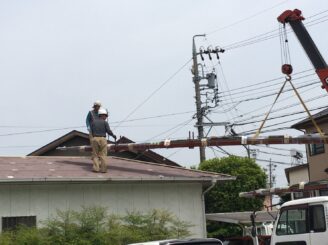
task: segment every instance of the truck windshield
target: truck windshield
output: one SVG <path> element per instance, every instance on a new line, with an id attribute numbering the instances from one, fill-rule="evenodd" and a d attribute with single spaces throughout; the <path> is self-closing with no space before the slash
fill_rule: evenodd
<path id="1" fill-rule="evenodd" d="M 279 220 L 277 225 L 276 234 L 279 235 L 287 235 L 298 234 L 307 233 L 308 231 L 306 213 L 306 208 L 298 208 L 296 209 L 290 209 L 282 211 L 281 216 L 280 214 Z"/>
<path id="2" fill-rule="evenodd" d="M 306 233 L 313 232 L 326 232 L 326 226 L 325 213 L 323 205 L 312 205 L 307 207 L 282 210 L 277 224 L 276 233 L 278 235 L 289 235 Z"/>

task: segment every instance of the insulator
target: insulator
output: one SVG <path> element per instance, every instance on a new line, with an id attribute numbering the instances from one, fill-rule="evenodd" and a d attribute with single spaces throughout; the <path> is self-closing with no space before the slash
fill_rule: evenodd
<path id="1" fill-rule="evenodd" d="M 203 62 L 204 61 L 203 52 L 202 48 L 200 51 L 200 55 Z"/>
<path id="2" fill-rule="evenodd" d="M 207 49 L 208 55 L 210 60 L 212 60 L 211 54 L 212 50 L 209 46 Z"/>

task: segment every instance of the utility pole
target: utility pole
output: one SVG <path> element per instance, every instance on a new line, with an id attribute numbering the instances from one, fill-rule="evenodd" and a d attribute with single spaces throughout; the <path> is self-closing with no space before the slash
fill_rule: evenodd
<path id="1" fill-rule="evenodd" d="M 270 161 L 268 165 L 269 179 L 269 187 L 270 189 L 273 188 L 275 181 L 275 175 L 272 173 L 274 172 L 277 165 L 273 164 L 272 163 L 271 159 L 270 157 Z M 270 210 L 272 210 L 272 194 L 270 194 Z"/>
<path id="2" fill-rule="evenodd" d="M 198 69 L 197 52 L 196 48 L 195 39 L 197 37 L 205 37 L 205 33 L 201 35 L 197 35 L 193 36 L 192 57 L 193 55 L 193 80 L 195 87 L 196 110 L 197 123 L 198 133 L 198 139 L 200 139 L 204 138 L 203 115 L 201 99 L 200 88 L 200 78 Z M 199 147 L 200 153 L 200 162 L 206 160 L 205 147 Z"/>

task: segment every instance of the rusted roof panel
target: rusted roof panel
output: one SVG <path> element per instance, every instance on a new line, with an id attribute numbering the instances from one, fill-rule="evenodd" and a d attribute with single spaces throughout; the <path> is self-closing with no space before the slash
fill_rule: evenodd
<path id="1" fill-rule="evenodd" d="M 208 181 L 212 179 L 223 180 L 230 180 L 235 178 L 228 175 L 186 169 L 181 167 L 167 166 L 159 164 L 119 158 L 113 157 L 108 157 L 108 173 L 98 173 L 92 172 L 92 160 L 88 157 L 68 157 L 32 156 L 30 157 L 0 157 L 0 181 L 10 182 L 15 181 L 59 181 L 63 180 L 78 181 L 93 181 L 97 180 L 102 181 L 109 180 L 118 181 L 139 180 L 137 181 L 154 180 L 164 181 L 169 180 Z"/>

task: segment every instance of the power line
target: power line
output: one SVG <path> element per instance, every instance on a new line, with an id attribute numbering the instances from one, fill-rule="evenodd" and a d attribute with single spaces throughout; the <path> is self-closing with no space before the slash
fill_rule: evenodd
<path id="1" fill-rule="evenodd" d="M 217 32 L 231 27 L 253 18 L 277 7 L 288 2 L 288 0 L 284 0 L 286 1 L 283 1 L 266 9 L 260 11 L 256 13 L 245 18 L 239 20 L 230 24 L 219 28 L 207 33 L 206 35 L 211 35 Z"/>
<path id="2" fill-rule="evenodd" d="M 285 79 L 284 75 L 279 77 L 275 78 L 259 82 L 249 85 L 236 88 L 233 90 L 236 91 L 241 90 L 247 88 L 248 90 L 251 86 L 252 87 L 269 83 L 271 84 L 274 81 Z M 296 75 L 302 74 L 307 72 L 315 70 L 312 68 L 310 69 L 304 70 L 293 74 L 293 80 L 296 80 L 304 77 L 308 75 L 294 78 L 295 74 Z M 223 93 L 227 91 L 222 91 Z M 244 84 L 243 82 L 240 84 Z"/>
<path id="3" fill-rule="evenodd" d="M 286 106 L 280 107 L 279 107 L 271 111 L 271 114 L 273 114 L 277 112 L 281 112 L 283 110 L 288 109 L 297 106 L 301 105 L 298 103 L 294 103 Z M 246 118 L 240 120 L 236 122 L 239 123 L 254 119 L 254 118 L 258 118 L 263 116 L 267 112 L 259 114 Z M 304 101 L 305 103 L 315 101 L 322 98 L 327 97 L 327 95 L 326 94 L 318 96 L 314 97 L 313 97 Z M 260 109 L 266 108 L 269 105 L 266 105 L 266 106 L 258 108 L 257 110 L 254 110 L 248 113 L 245 113 L 245 115 L 259 110 Z M 280 102 L 284 101 L 282 100 L 278 101 Z M 285 100 L 288 99 L 287 97 Z M 242 117 L 241 115 L 240 117 Z"/>
<path id="4" fill-rule="evenodd" d="M 278 164 L 283 165 L 290 165 L 292 164 L 284 162 L 278 161 L 274 161 L 266 159 L 261 159 L 255 158 L 255 161 L 265 162 L 269 162 Z M 240 157 L 244 157 L 246 156 L 242 156 L 228 153 L 221 151 L 223 152 L 219 152 L 225 155 L 232 156 L 230 155 Z M 217 151 L 217 149 L 212 149 L 215 150 Z"/>
<path id="5" fill-rule="evenodd" d="M 260 159 L 256 158 L 255 160 L 257 161 L 264 162 L 269 162 L 282 165 L 289 165 L 290 167 L 291 163 L 282 162 L 280 161 L 276 161 L 265 159 Z"/>
<path id="6" fill-rule="evenodd" d="M 282 80 L 276 83 L 270 84 L 272 85 L 268 85 L 257 87 L 255 88 L 242 91 L 238 91 L 230 94 L 233 95 L 246 94 L 250 95 L 255 93 L 248 93 L 249 92 L 253 92 L 258 90 L 262 90 L 257 92 L 256 93 L 259 93 L 268 92 L 267 90 L 263 90 L 264 89 L 277 86 L 282 84 Z M 313 82 L 311 81 L 317 80 L 319 84 L 318 78 L 316 78 L 314 79 L 303 81 L 296 82 L 296 84 L 303 84 L 309 82 Z M 306 77 L 310 77 L 316 74 L 314 73 L 311 74 L 297 78 L 292 80 L 297 80 L 302 79 Z M 226 97 L 228 96 L 223 94 L 227 91 L 222 91 L 223 95 L 221 95 L 221 99 L 222 97 Z M 269 90 L 272 91 L 273 88 Z"/>
<path id="7" fill-rule="evenodd" d="M 30 129 L 36 128 L 41 129 L 39 128 L 43 128 L 46 130 L 38 130 L 34 131 L 20 132 L 11 134 L 11 135 L 18 134 L 23 134 L 36 133 L 54 131 L 71 129 L 84 128 L 87 126 L 70 126 L 66 127 L 56 128 L 41 126 L 18 126 L 2 125 L 0 128 L 32 128 Z M 172 113 L 159 115 L 147 117 L 131 119 L 126 121 L 127 122 L 139 121 L 144 120 L 154 119 L 166 117 L 175 116 L 180 115 L 193 113 L 195 111 L 183 111 L 185 112 Z M 119 121 L 115 121 L 110 123 L 112 124 L 119 123 Z M 135 125 L 130 125 L 130 127 L 133 127 L 137 125 Z M 129 125 L 127 126 L 120 126 L 123 127 L 129 127 Z"/>
<path id="8" fill-rule="evenodd" d="M 263 129 L 272 127 L 277 126 L 283 124 L 289 123 L 291 122 L 301 120 L 297 118 L 298 119 L 294 119 L 282 122 L 277 123 L 270 125 L 264 126 Z M 269 130 L 262 130 L 261 132 L 263 133 L 268 132 L 279 131 L 285 129 L 292 129 L 294 128 L 286 127 L 282 127 L 280 128 Z M 257 131 L 255 130 L 246 130 L 248 131 L 243 131 L 238 133 L 238 135 L 246 135 L 253 134 Z M 303 116 L 302 119 L 304 119 Z"/>
<path id="9" fill-rule="evenodd" d="M 271 120 L 278 119 L 286 117 L 294 116 L 294 115 L 306 113 L 307 112 L 303 110 L 301 111 L 296 111 L 284 114 L 277 115 L 274 117 L 270 117 L 266 120 Z M 262 122 L 262 120 L 255 120 L 257 121 L 252 121 L 248 122 L 248 121 L 241 123 L 235 123 L 232 125 L 238 126 L 251 124 L 255 123 Z M 315 108 L 309 109 L 309 111 L 313 111 L 322 109 L 326 109 L 328 107 L 326 106 L 320 106 Z M 302 118 L 304 118 L 303 116 Z"/>
<path id="10" fill-rule="evenodd" d="M 257 147 L 268 148 L 281 151 L 286 151 L 291 152 L 289 151 L 291 150 L 282 148 L 270 146 L 265 146 L 257 145 Z M 299 150 L 297 151 L 301 152 L 306 153 L 305 151 Z"/>
<path id="11" fill-rule="evenodd" d="M 150 141 L 158 137 L 159 136 L 163 135 L 175 129 L 176 129 L 175 131 L 168 136 L 166 137 L 168 137 L 173 134 L 180 130 L 185 126 L 190 123 L 193 119 L 194 118 L 192 118 L 176 125 L 172 128 L 169 129 L 146 140 L 144 141 L 146 142 Z M 142 151 L 134 158 L 132 159 L 134 160 L 144 155 L 147 151 Z M 172 154 L 169 156 L 167 158 L 176 153 L 176 152 L 173 154 Z M 183 148 L 179 149 L 180 150 Z"/>
<path id="12" fill-rule="evenodd" d="M 290 155 L 278 153 L 271 152 L 261 151 L 263 150 L 258 150 L 259 153 L 261 153 L 269 155 L 273 155 L 287 157 L 292 157 Z"/>
<path id="13" fill-rule="evenodd" d="M 13 146 L 0 146 L 1 149 L 5 149 L 9 148 L 7 149 L 14 148 L 33 148 L 38 147 L 40 146 L 32 145 L 23 145 L 17 146 L 11 145 Z"/>
<path id="14" fill-rule="evenodd" d="M 0 134 L 0 136 L 5 136 L 22 135 L 30 134 L 39 133 L 50 132 L 55 131 L 59 131 L 63 130 L 72 129 L 73 127 L 67 127 L 65 128 L 60 128 L 52 129 L 40 130 L 32 131 L 18 132 L 14 133 Z M 75 128 L 77 127 L 74 127 L 74 129 Z M 83 127 L 85 127 L 84 125 Z"/>
<path id="15" fill-rule="evenodd" d="M 192 117 L 191 119 L 189 119 L 183 122 L 178 124 L 173 127 L 158 134 L 144 141 L 146 142 L 150 141 L 158 137 L 168 133 L 178 128 L 179 131 L 182 127 L 183 127 L 189 124 L 193 119 Z M 171 136 L 173 133 L 177 132 L 175 131 L 169 135 L 167 136 Z"/>
<path id="16" fill-rule="evenodd" d="M 119 126 L 123 123 L 132 115 L 148 101 L 162 88 L 184 68 L 187 66 L 192 59 L 191 58 L 185 63 L 175 72 L 167 79 L 156 89 L 147 97 L 131 111 L 124 119 L 119 122 L 117 126 L 114 127 L 114 129 Z"/>
<path id="17" fill-rule="evenodd" d="M 286 130 L 290 130 L 293 128 L 287 127 L 280 127 L 280 128 L 265 130 L 260 131 L 263 133 L 265 133 L 279 131 Z M 246 135 L 244 136 L 254 134 L 257 132 L 253 130 L 252 132 L 251 130 L 249 131 L 242 132 L 239 134 L 244 135 Z M 274 125 L 270 125 L 263 128 L 267 128 L 271 126 L 275 126 Z"/>
<path id="18" fill-rule="evenodd" d="M 271 92 L 275 89 L 279 89 L 277 88 L 270 88 L 272 89 L 259 91 L 252 93 L 241 93 L 244 95 L 240 95 L 232 98 L 236 99 L 239 99 L 251 96 L 255 96 L 261 94 Z M 312 79 L 307 81 L 304 81 L 296 84 L 299 86 L 296 88 L 300 88 L 307 87 L 313 85 L 320 85 L 321 83 L 317 78 L 316 79 Z M 286 90 L 282 91 L 282 93 L 289 92 L 289 91 L 293 91 L 291 88 L 290 90 Z M 281 86 L 281 83 L 280 84 Z"/>
<path id="19" fill-rule="evenodd" d="M 274 30 L 267 32 L 236 42 L 224 46 L 225 51 L 226 50 L 230 50 L 238 48 L 247 46 L 261 42 L 275 38 L 279 36 L 279 29 L 274 29 Z M 308 27 L 322 23 L 328 20 L 328 19 L 321 20 L 327 16 L 324 16 L 317 19 L 315 19 L 305 23 L 304 25 Z M 319 15 L 320 14 L 315 14 L 315 15 L 308 17 L 308 19 L 315 16 Z M 290 33 L 291 31 L 290 27 L 287 31 L 287 33 Z M 324 13 L 328 11 L 328 10 L 325 10 L 320 13 Z M 322 21 L 317 21 L 320 20 Z"/>
<path id="20" fill-rule="evenodd" d="M 146 117 L 133 119 L 127 120 L 124 121 L 126 122 L 130 122 L 143 120 L 154 119 L 160 118 L 173 116 L 187 114 L 193 113 L 195 111 L 186 111 L 182 112 L 172 113 L 159 115 Z M 112 122 L 112 124 L 115 123 L 119 123 L 122 121 L 116 121 Z"/>
<path id="21" fill-rule="evenodd" d="M 234 103 L 238 103 L 238 104 L 251 101 L 257 100 L 269 97 L 274 96 L 278 94 L 278 92 L 274 92 L 276 93 L 273 93 L 262 95 L 256 97 L 246 98 L 248 99 L 239 100 L 232 102 L 228 102 L 223 105 L 228 105 Z M 315 83 L 312 83 L 304 85 L 297 87 L 297 89 L 301 89 L 309 86 L 316 85 L 317 83 L 318 82 L 313 82 Z M 283 91 L 281 92 L 284 93 L 289 92 L 294 90 L 291 88 L 289 89 L 287 89 Z"/>

